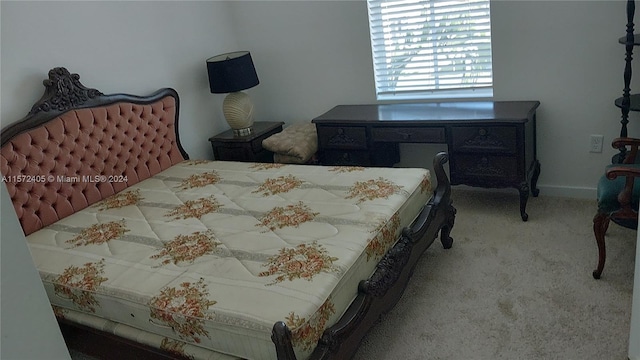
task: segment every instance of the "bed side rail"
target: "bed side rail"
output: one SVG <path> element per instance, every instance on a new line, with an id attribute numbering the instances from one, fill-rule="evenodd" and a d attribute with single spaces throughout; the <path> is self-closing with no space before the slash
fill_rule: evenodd
<path id="1" fill-rule="evenodd" d="M 414 222 L 403 230 L 400 238 L 377 265 L 376 269 L 370 278 L 360 282 L 357 296 L 345 313 L 337 323 L 325 330 L 310 358 L 314 360 L 341 359 L 350 359 L 355 353 L 361 340 L 382 315 L 392 309 L 401 297 L 418 260 L 422 254 L 433 242 L 440 232 L 442 246 L 447 249 L 451 247 L 453 240 L 450 236 L 456 212 L 451 199 L 451 185 L 443 166 L 448 160 L 448 156 L 444 151 L 434 157 L 434 171 L 438 182 L 432 198 L 423 208 Z M 273 326 L 272 337 L 279 360 L 297 360 L 293 348 L 291 331 L 284 322 L 280 321 Z"/>

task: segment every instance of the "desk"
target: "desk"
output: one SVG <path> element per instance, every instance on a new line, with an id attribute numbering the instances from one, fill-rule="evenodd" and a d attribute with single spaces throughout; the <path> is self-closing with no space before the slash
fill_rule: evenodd
<path id="1" fill-rule="evenodd" d="M 541 167 L 536 152 L 536 111 L 540 101 L 474 101 L 466 102 L 411 103 L 368 105 L 339 105 L 311 121 L 316 124 L 318 135 L 318 151 L 321 164 L 328 165 L 391 166 L 399 161 L 399 143 L 439 143 L 448 145 L 450 180 L 453 185 L 461 184 L 489 188 L 516 188 L 520 195 L 520 213 L 523 221 L 527 221 L 526 204 L 530 193 L 535 197 L 540 192 L 536 186 Z"/>

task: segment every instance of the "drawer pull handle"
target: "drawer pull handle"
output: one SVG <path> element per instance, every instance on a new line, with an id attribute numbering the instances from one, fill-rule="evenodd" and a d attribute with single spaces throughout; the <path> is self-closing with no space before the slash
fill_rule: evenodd
<path id="1" fill-rule="evenodd" d="M 402 138 L 405 140 L 409 140 L 411 138 L 411 134 L 407 133 L 402 133 Z"/>
<path id="2" fill-rule="evenodd" d="M 487 130 L 483 128 L 479 130 L 479 135 L 481 136 L 485 136 L 487 134 Z"/>

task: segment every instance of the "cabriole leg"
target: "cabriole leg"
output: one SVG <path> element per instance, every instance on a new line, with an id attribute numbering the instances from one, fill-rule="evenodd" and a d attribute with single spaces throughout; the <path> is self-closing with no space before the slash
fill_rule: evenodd
<path id="1" fill-rule="evenodd" d="M 593 220 L 594 225 L 593 226 L 594 234 L 597 242 L 599 259 L 597 268 L 593 272 L 592 276 L 596 279 L 600 278 L 603 270 L 606 258 L 605 235 L 610 221 L 610 217 L 606 213 L 602 213 L 598 212 L 595 216 Z"/>
<path id="2" fill-rule="evenodd" d="M 522 183 L 518 189 L 520 197 L 520 212 L 522 220 L 523 221 L 527 221 L 528 219 L 528 215 L 526 212 L 526 207 L 530 191 L 530 189 L 527 183 L 525 182 L 526 183 Z"/>
<path id="3" fill-rule="evenodd" d="M 537 187 L 537 183 L 540 173 L 540 162 L 537 160 L 535 160 L 534 165 L 534 169 L 533 174 L 531 180 L 531 194 L 536 198 L 539 194 L 539 190 Z"/>
<path id="4" fill-rule="evenodd" d="M 455 216 L 457 211 L 452 205 L 449 205 L 445 222 L 441 230 L 440 236 L 442 245 L 444 249 L 449 249 L 452 247 L 453 239 L 450 235 L 451 229 L 453 228 L 455 220 Z"/>

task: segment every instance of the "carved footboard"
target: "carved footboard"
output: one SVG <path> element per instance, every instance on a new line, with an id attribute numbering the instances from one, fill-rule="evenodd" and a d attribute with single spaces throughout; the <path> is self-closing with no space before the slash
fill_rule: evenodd
<path id="1" fill-rule="evenodd" d="M 349 359 L 354 355 L 361 340 L 382 314 L 392 309 L 401 297 L 421 255 L 433 242 L 439 232 L 443 248 L 451 248 L 453 240 L 449 235 L 454 223 L 456 211 L 452 204 L 450 183 L 443 166 L 448 160 L 447 154 L 441 151 L 434 159 L 434 169 L 437 180 L 437 187 L 432 198 L 424 207 L 411 226 L 404 228 L 399 240 L 378 264 L 375 271 L 369 279 L 360 282 L 357 296 L 340 320 L 325 331 L 310 359 L 316 360 L 337 359 Z M 272 339 L 276 347 L 279 360 L 296 360 L 293 349 L 291 332 L 284 322 L 277 322 L 272 329 Z"/>

